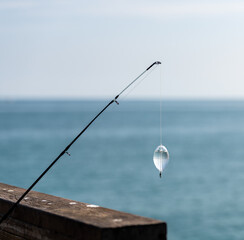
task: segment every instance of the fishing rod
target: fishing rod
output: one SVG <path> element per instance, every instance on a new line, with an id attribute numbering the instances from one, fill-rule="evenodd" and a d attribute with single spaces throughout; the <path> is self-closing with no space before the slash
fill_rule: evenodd
<path id="1" fill-rule="evenodd" d="M 76 141 L 89 127 L 109 106 L 115 102 L 117 104 L 119 104 L 117 100 L 124 91 L 125 91 L 133 84 L 143 75 L 155 65 L 161 64 L 161 62 L 157 61 L 152 64 L 143 72 L 129 84 L 112 100 L 90 121 L 87 125 L 66 147 L 58 156 L 46 169 L 33 183 L 23 194 L 13 205 L 8 211 L 1 219 L 0 222 L 0 226 L 2 222 L 8 218 L 8 217 L 14 210 L 23 199 L 31 190 L 42 178 L 51 168 L 64 154 L 66 154 L 70 156 L 70 154 L 68 151 L 69 149 Z"/>

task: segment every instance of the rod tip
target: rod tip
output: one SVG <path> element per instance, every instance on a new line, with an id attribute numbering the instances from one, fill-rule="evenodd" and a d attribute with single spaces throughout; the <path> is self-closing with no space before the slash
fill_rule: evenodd
<path id="1" fill-rule="evenodd" d="M 157 61 L 155 62 L 149 66 L 146 70 L 147 71 L 151 68 L 156 64 L 161 64 L 161 62 Z"/>

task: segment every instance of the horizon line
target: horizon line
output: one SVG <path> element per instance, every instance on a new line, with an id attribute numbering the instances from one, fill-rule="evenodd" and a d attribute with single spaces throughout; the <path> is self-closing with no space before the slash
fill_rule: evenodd
<path id="1" fill-rule="evenodd" d="M 49 102 L 47 101 L 54 102 L 65 101 L 69 102 L 74 101 L 110 101 L 114 98 L 98 97 L 83 97 L 77 98 L 79 97 L 71 98 L 66 98 L 68 97 L 61 98 L 53 97 L 55 98 L 47 97 L 43 98 L 43 97 L 38 98 L 36 97 L 32 98 L 28 97 L 6 98 L 1 98 L 0 96 L 0 102 L 11 102 L 26 101 L 24 102 L 33 101 L 38 101 Z M 237 98 L 229 97 L 211 97 L 213 98 L 200 97 L 196 98 L 196 97 L 165 97 L 161 99 L 163 101 L 244 101 L 244 97 L 235 97 Z M 160 99 L 161 98 L 155 98 L 147 97 L 141 98 L 134 98 L 118 99 L 118 101 L 160 101 Z"/>

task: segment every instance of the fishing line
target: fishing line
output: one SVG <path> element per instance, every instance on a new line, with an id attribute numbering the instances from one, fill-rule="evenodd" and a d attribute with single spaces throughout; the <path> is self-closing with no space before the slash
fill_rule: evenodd
<path id="1" fill-rule="evenodd" d="M 13 205 L 7 212 L 0 220 L 0 224 L 9 217 L 9 216 L 18 205 L 23 199 L 32 189 L 43 177 L 52 167 L 64 154 L 70 155 L 68 151 L 69 149 L 76 141 L 90 126 L 110 105 L 114 103 L 119 104 L 118 101 L 117 101 L 121 94 L 123 93 L 132 85 L 143 75 L 147 72 L 155 65 L 155 66 L 161 64 L 161 62 L 157 61 L 152 64 L 143 72 L 129 84 L 113 99 L 90 121 L 87 125 L 65 148 L 58 156 L 42 173 L 32 184 L 23 194 Z"/>
<path id="2" fill-rule="evenodd" d="M 160 81 L 159 85 L 160 85 L 159 93 L 160 97 L 159 110 L 159 121 L 160 141 L 160 145 L 155 149 L 153 157 L 153 161 L 155 165 L 159 172 L 159 176 L 161 179 L 162 175 L 162 174 L 165 168 L 168 163 L 169 159 L 169 153 L 167 149 L 162 143 L 162 65 L 160 68 Z"/>
<path id="3" fill-rule="evenodd" d="M 134 80 L 129 84 L 127 84 L 129 85 L 125 87 L 119 94 L 120 95 L 125 91 L 134 83 L 143 75 L 150 69 L 154 66 L 154 64 L 152 65 L 142 73 Z M 155 62 L 155 64 L 159 64 L 159 62 Z"/>
<path id="4" fill-rule="evenodd" d="M 152 67 L 149 71 L 145 73 L 145 75 L 142 79 L 138 81 L 139 82 L 135 84 L 134 87 L 131 87 L 133 88 L 121 97 L 120 98 L 121 100 L 125 100 L 128 96 L 128 95 L 132 94 L 130 93 L 134 91 L 132 90 L 136 90 L 134 89 L 136 88 L 142 83 L 145 78 L 146 78 L 155 70 L 156 66 L 154 67 Z M 116 106 L 117 105 L 113 105 L 112 107 L 111 105 L 110 111 L 112 111 Z"/>
<path id="5" fill-rule="evenodd" d="M 162 145 L 162 65 L 160 66 L 160 70 L 159 74 L 160 74 L 159 78 L 160 84 L 160 145 Z"/>
<path id="6" fill-rule="evenodd" d="M 133 90 L 139 86 L 145 78 L 146 78 L 154 71 L 156 67 L 153 67 L 155 68 L 151 68 L 146 74 L 145 72 L 145 76 L 134 85 L 134 87 L 132 87 L 130 91 L 129 91 L 121 97 L 119 98 L 122 100 L 126 99 L 128 96 L 128 95 L 132 94 L 130 93 L 134 91 Z M 114 104 L 114 106 L 112 108 L 116 106 Z"/>

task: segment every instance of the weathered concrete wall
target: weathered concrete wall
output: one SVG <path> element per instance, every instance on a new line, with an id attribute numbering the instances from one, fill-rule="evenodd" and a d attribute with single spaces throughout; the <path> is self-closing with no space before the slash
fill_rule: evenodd
<path id="1" fill-rule="evenodd" d="M 166 223 L 156 220 L 100 207 L 88 204 L 70 200 L 57 197 L 33 191 L 32 190 L 16 209 L 13 213 L 0 227 L 0 240 L 77 240 L 127 240 L 131 239 L 136 240 L 166 240 Z M 0 183 L 0 218 L 23 193 L 24 189 Z"/>

